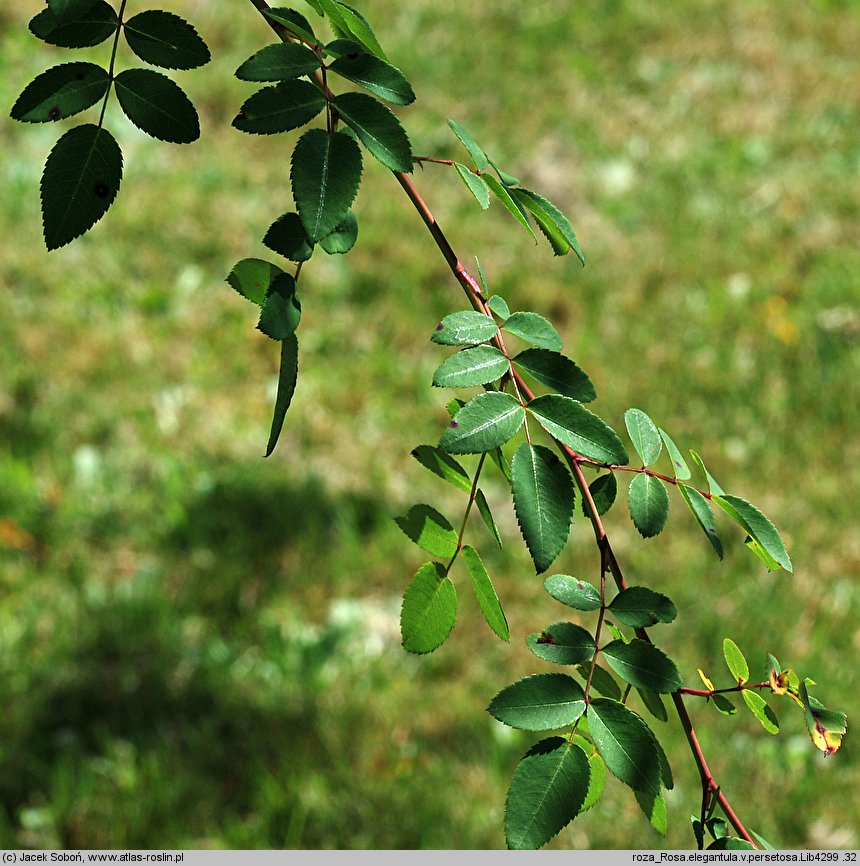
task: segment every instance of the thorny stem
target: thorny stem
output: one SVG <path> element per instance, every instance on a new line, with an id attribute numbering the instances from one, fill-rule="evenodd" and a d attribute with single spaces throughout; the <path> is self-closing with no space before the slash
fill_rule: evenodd
<path id="1" fill-rule="evenodd" d="M 491 316 L 483 290 L 459 259 L 434 216 L 407 174 L 394 171 L 394 175 L 424 223 L 454 276 L 460 284 L 473 308 Z M 567 461 L 587 508 L 601 556 L 602 571 L 601 586 L 603 591 L 606 569 L 610 572 L 619 590 L 627 587 L 624 576 L 610 543 L 581 467 L 582 462 L 593 463 L 564 444 L 556 442 Z M 716 798 L 724 813 L 738 834 L 754 847 L 758 847 L 718 786 L 703 753 L 681 693 L 677 691 L 672 694 L 672 699 L 699 772 L 705 799 Z M 292 36 L 286 28 L 272 21 L 264 14 L 271 7 L 263 0 L 249 0 L 281 39 L 292 41 Z M 529 401 L 534 395 L 519 375 L 515 373 L 515 382 Z M 647 630 L 636 629 L 637 637 L 650 642 Z M 499 336 L 497 343 L 502 350 L 504 344 Z M 470 504 L 475 496 L 470 496 Z"/>

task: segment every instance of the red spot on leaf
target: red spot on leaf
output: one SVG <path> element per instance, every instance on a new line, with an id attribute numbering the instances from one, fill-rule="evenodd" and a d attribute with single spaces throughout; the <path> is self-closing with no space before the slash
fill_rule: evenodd
<path id="1" fill-rule="evenodd" d="M 444 327 L 443 323 L 440 322 L 436 329 L 437 332 L 442 330 Z"/>

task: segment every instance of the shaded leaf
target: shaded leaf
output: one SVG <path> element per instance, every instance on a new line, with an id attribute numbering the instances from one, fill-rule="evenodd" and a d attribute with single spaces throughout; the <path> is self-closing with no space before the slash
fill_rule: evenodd
<path id="1" fill-rule="evenodd" d="M 663 722 L 668 721 L 668 715 L 660 695 L 647 689 L 637 688 L 637 691 L 644 705 L 651 715 Z"/>
<path id="2" fill-rule="evenodd" d="M 525 420 L 525 412 L 517 400 L 511 395 L 501 392 L 487 392 L 477 396 L 459 410 L 442 435 L 439 447 L 451 454 L 482 453 L 497 448 L 512 438 L 519 430 Z"/>
<path id="3" fill-rule="evenodd" d="M 533 446 L 526 442 L 520 445 L 512 461 L 512 482 L 514 507 L 521 531 L 538 573 L 545 571 L 552 563 L 567 541 L 574 505 L 574 485 L 571 476 L 554 452 L 542 446 Z"/>
<path id="4" fill-rule="evenodd" d="M 670 694 L 682 686 L 682 679 L 675 663 L 657 647 L 636 637 L 628 643 L 617 640 L 603 647 L 602 652 L 611 668 L 623 679 L 635 686 L 660 694 Z"/>
<path id="5" fill-rule="evenodd" d="M 232 122 L 233 127 L 247 133 L 262 134 L 276 134 L 304 126 L 325 108 L 326 102 L 323 92 L 317 87 L 309 82 L 301 80 L 290 80 L 277 85 L 263 88 L 247 99 Z"/>
<path id="6" fill-rule="evenodd" d="M 508 317 L 502 325 L 504 330 L 537 347 L 554 352 L 560 352 L 563 346 L 561 337 L 553 325 L 545 318 L 534 312 L 521 311 L 514 313 Z"/>
<path id="7" fill-rule="evenodd" d="M 511 314 L 509 307 L 504 298 L 498 295 L 492 295 L 488 301 L 488 305 L 492 312 L 502 320 L 506 320 Z M 487 292 L 486 281 L 482 280 L 484 291 Z"/>
<path id="8" fill-rule="evenodd" d="M 723 556 L 723 549 L 721 541 L 716 531 L 716 525 L 713 514 L 706 498 L 696 489 L 681 483 L 677 485 L 685 501 L 716 552 L 721 560 Z"/>
<path id="9" fill-rule="evenodd" d="M 284 340 L 294 333 L 300 321 L 301 315 L 301 306 L 296 295 L 296 284 L 294 278 L 288 274 L 283 273 L 275 276 L 270 285 L 268 293 L 262 304 L 261 313 L 257 327 L 264 334 L 275 340 Z"/>
<path id="10" fill-rule="evenodd" d="M 115 79 L 116 95 L 124 113 L 134 125 L 156 139 L 177 143 L 189 143 L 198 139 L 200 134 L 198 115 L 193 105 L 182 89 L 166 76 L 154 71 L 142 69 L 131 69 L 121 72 Z"/>
<path id="11" fill-rule="evenodd" d="M 242 260 L 236 264 L 226 280 L 234 290 L 259 306 L 263 304 L 273 280 L 284 273 L 279 267 L 259 259 L 250 258 Z"/>
<path id="12" fill-rule="evenodd" d="M 280 368 L 275 406 L 271 428 L 265 456 L 270 456 L 274 450 L 281 432 L 285 416 L 290 405 L 296 388 L 298 368 L 298 348 L 297 339 L 294 333 L 288 335 L 281 343 Z"/>
<path id="13" fill-rule="evenodd" d="M 618 594 L 609 605 L 609 609 L 616 619 L 622 623 L 631 627 L 650 627 L 658 623 L 670 623 L 677 617 L 677 609 L 669 598 L 648 588 L 639 586 L 630 586 Z"/>
<path id="14" fill-rule="evenodd" d="M 530 650 L 541 659 L 561 665 L 578 665 L 592 658 L 596 650 L 593 636 L 581 626 L 567 622 L 559 622 L 549 625 L 543 632 L 527 634 L 526 643 Z"/>
<path id="15" fill-rule="evenodd" d="M 740 838 L 725 836 L 717 839 L 708 846 L 706 850 L 754 850 L 754 845 L 747 841 Z"/>
<path id="16" fill-rule="evenodd" d="M 333 99 L 333 106 L 341 117 L 352 129 L 371 154 L 384 165 L 393 171 L 408 173 L 412 171 L 412 152 L 408 137 L 398 119 L 387 107 L 371 96 L 361 93 L 344 93 Z"/>
<path id="17" fill-rule="evenodd" d="M 497 198 L 506 209 L 523 227 L 537 243 L 537 239 L 531 226 L 527 218 L 516 202 L 512 197 L 507 187 L 503 186 L 495 177 L 488 173 L 482 174 L 483 180 Z"/>
<path id="18" fill-rule="evenodd" d="M 718 495 L 724 492 L 710 474 L 700 456 L 696 452 L 691 449 L 690 453 L 694 461 L 700 468 L 709 484 L 709 493 L 713 495 Z"/>
<path id="19" fill-rule="evenodd" d="M 585 697 L 581 686 L 569 675 L 558 673 L 547 673 L 528 676 L 505 688 L 494 697 L 488 708 L 488 712 L 499 721 L 511 727 L 533 731 L 551 730 L 573 724 L 585 711 Z"/>
<path id="20" fill-rule="evenodd" d="M 489 383 L 498 379 L 509 370 L 509 361 L 497 348 L 486 345 L 478 345 L 461 351 L 446 359 L 435 371 L 432 382 L 433 386 L 442 387 L 469 387 Z"/>
<path id="21" fill-rule="evenodd" d="M 618 684 L 610 673 L 604 668 L 599 665 L 595 665 L 593 669 L 591 684 L 591 692 L 596 692 L 602 696 L 616 700 L 620 700 L 622 696 L 622 691 Z M 580 665 L 577 670 L 586 682 L 589 674 L 589 667 L 585 665 Z"/>
<path id="22" fill-rule="evenodd" d="M 56 18 L 64 22 L 76 19 L 87 13 L 94 3 L 94 0 L 48 0 L 48 6 L 50 10 Z"/>
<path id="23" fill-rule="evenodd" d="M 317 54 L 302 44 L 279 42 L 262 48 L 244 62 L 236 71 L 235 76 L 241 80 L 258 82 L 279 81 L 296 78 L 313 73 L 322 66 L 321 61 Z"/>
<path id="24" fill-rule="evenodd" d="M 465 492 L 471 492 L 471 481 L 468 475 L 461 465 L 452 457 L 437 447 L 428 445 L 421 445 L 412 450 L 412 456 L 420 463 L 439 477 Z"/>
<path id="25" fill-rule="evenodd" d="M 317 45 L 318 41 L 307 18 L 295 10 L 281 7 L 262 10 L 263 14 L 269 19 L 285 27 L 290 33 L 313 46 Z"/>
<path id="26" fill-rule="evenodd" d="M 512 361 L 518 368 L 558 394 L 569 397 L 584 403 L 594 400 L 597 395 L 589 376 L 571 360 L 555 351 L 539 348 L 532 348 L 519 353 Z"/>
<path id="27" fill-rule="evenodd" d="M 594 751 L 588 756 L 590 771 L 589 787 L 586 798 L 580 810 L 581 813 L 587 811 L 597 804 L 605 789 L 606 773 L 606 766 L 598 752 Z M 573 742 L 581 747 L 586 744 L 593 751 L 593 745 L 579 737 L 575 737 Z"/>
<path id="28" fill-rule="evenodd" d="M 660 436 L 665 444 L 667 452 L 672 462 L 675 478 L 679 480 L 687 480 L 692 476 L 689 467 L 672 439 L 662 428 L 658 428 Z"/>
<path id="29" fill-rule="evenodd" d="M 713 496 L 713 501 L 747 532 L 779 566 L 788 572 L 793 571 L 791 562 L 780 535 L 773 523 L 756 507 L 740 497 L 724 494 Z"/>
<path id="30" fill-rule="evenodd" d="M 358 235 L 358 222 L 351 208 L 343 219 L 331 233 L 320 239 L 319 243 L 321 248 L 328 254 L 346 254 L 351 250 L 357 241 Z"/>
<path id="31" fill-rule="evenodd" d="M 512 191 L 513 197 L 531 213 L 541 230 L 549 241 L 553 250 L 556 255 L 564 255 L 572 249 L 584 266 L 585 259 L 579 245 L 574 231 L 568 219 L 552 202 L 532 191 L 524 188 L 519 188 Z"/>
<path id="32" fill-rule="evenodd" d="M 281 215 L 268 229 L 263 239 L 263 244 L 273 251 L 296 263 L 308 260 L 312 256 L 313 250 L 298 214 L 292 212 Z"/>
<path id="33" fill-rule="evenodd" d="M 415 575 L 405 593 L 401 610 L 401 624 L 402 646 L 409 652 L 421 654 L 431 652 L 440 646 L 447 638 L 453 629 L 456 620 L 457 602 L 455 586 L 446 575 L 443 566 L 434 561 L 421 567 Z"/>
<path id="34" fill-rule="evenodd" d="M 340 56 L 329 66 L 329 70 L 363 87 L 375 95 L 391 103 L 399 105 L 408 105 L 415 101 L 415 94 L 409 82 L 403 73 L 391 64 L 372 54 L 367 53 L 360 45 L 343 40 L 326 46 L 326 51 L 330 53 L 335 49 Z"/>
<path id="35" fill-rule="evenodd" d="M 469 545 L 465 545 L 462 549 L 463 559 L 470 576 L 475 594 L 484 617 L 491 630 L 502 640 L 509 641 L 510 637 L 509 628 L 503 609 L 491 579 L 477 551 Z"/>
<path id="36" fill-rule="evenodd" d="M 31 81 L 17 99 L 11 111 L 11 117 L 19 121 L 34 123 L 52 122 L 82 112 L 103 98 L 110 85 L 109 72 L 96 64 L 85 62 L 75 62 L 54 66 Z"/>
<path id="37" fill-rule="evenodd" d="M 730 672 L 735 679 L 739 684 L 743 684 L 748 681 L 750 673 L 748 665 L 744 655 L 738 646 L 730 638 L 725 638 L 723 642 L 723 652 L 725 661 Z"/>
<path id="38" fill-rule="evenodd" d="M 738 709 L 723 695 L 717 695 L 711 695 L 711 702 L 717 711 L 724 715 L 735 715 Z"/>
<path id="39" fill-rule="evenodd" d="M 605 514 L 611 507 L 614 503 L 617 493 L 617 481 L 613 473 L 599 476 L 589 485 L 589 489 L 599 516 Z M 583 500 L 583 513 L 586 517 L 590 517 L 584 497 Z"/>
<path id="40" fill-rule="evenodd" d="M 547 592 L 556 600 L 572 608 L 583 611 L 590 611 L 599 609 L 602 603 L 600 593 L 594 586 L 587 582 L 564 574 L 559 574 L 548 577 L 544 582 L 544 586 Z"/>
<path id="41" fill-rule="evenodd" d="M 567 445 L 581 455 L 597 462 L 609 464 L 626 464 L 628 460 L 627 452 L 617 435 L 604 421 L 573 399 L 559 395 L 544 395 L 534 399 L 527 404 L 528 409 L 550 435 Z"/>
<path id="42" fill-rule="evenodd" d="M 538 849 L 552 838 L 578 814 L 588 794 L 591 774 L 589 761 L 582 749 L 562 738 L 552 737 L 541 741 L 530 749 L 515 769 L 505 806 L 505 832 L 508 848 L 517 850 Z"/>
<path id="43" fill-rule="evenodd" d="M 661 835 L 665 836 L 668 828 L 668 816 L 665 802 L 662 792 L 655 794 L 651 792 L 634 791 L 634 793 L 637 803 L 653 828 L 658 831 Z"/>
<path id="44" fill-rule="evenodd" d="M 136 55 L 146 62 L 163 68 L 188 70 L 207 64 L 211 57 L 208 47 L 192 25 L 179 16 L 169 12 L 156 10 L 147 10 L 136 15 L 124 23 L 123 28 L 127 42 Z"/>
<path id="45" fill-rule="evenodd" d="M 477 169 L 481 171 L 489 167 L 489 162 L 483 150 L 475 141 L 468 132 L 454 120 L 449 119 L 448 124 L 454 133 L 470 154 Z"/>
<path id="46" fill-rule="evenodd" d="M 362 173 L 362 157 L 358 146 L 354 140 L 344 133 L 329 133 L 321 129 L 311 129 L 303 134 L 296 145 L 292 156 L 291 173 L 293 197 L 309 240 L 314 243 L 332 232 L 345 218 L 359 189 Z"/>
<path id="47" fill-rule="evenodd" d="M 487 528 L 495 540 L 499 547 L 502 547 L 502 539 L 486 498 L 482 490 L 478 489 L 476 492 L 475 503 L 482 518 Z"/>
<path id="48" fill-rule="evenodd" d="M 493 318 L 477 311 L 469 310 L 446 315 L 437 327 L 431 338 L 432 342 L 444 345 L 466 346 L 479 344 L 487 341 L 497 335 L 498 327 Z"/>
<path id="49" fill-rule="evenodd" d="M 118 17 L 113 8 L 104 0 L 95 0 L 87 11 L 71 20 L 67 21 L 57 17 L 48 6 L 30 20 L 29 29 L 37 37 L 50 44 L 61 47 L 74 48 L 92 47 L 101 43 L 115 33 L 118 26 Z"/>
<path id="50" fill-rule="evenodd" d="M 488 209 L 490 202 L 490 195 L 488 187 L 482 178 L 460 163 L 455 162 L 454 167 L 458 174 L 477 201 L 482 209 Z"/>
<path id="51" fill-rule="evenodd" d="M 61 247 L 88 230 L 104 215 L 116 197 L 122 178 L 122 155 L 119 146 L 108 131 L 91 123 L 71 129 L 60 138 L 48 156 L 41 181 L 43 228 L 46 246 L 50 250 Z"/>
<path id="52" fill-rule="evenodd" d="M 776 715 L 763 698 L 756 692 L 749 689 L 745 689 L 741 693 L 745 703 L 752 713 L 758 720 L 766 731 L 774 735 L 779 734 L 779 724 Z"/>
<path id="53" fill-rule="evenodd" d="M 410 508 L 407 514 L 394 519 L 398 526 L 410 539 L 420 547 L 433 555 L 449 559 L 457 553 L 458 537 L 456 532 L 446 518 L 435 509 L 428 505 L 420 504 Z"/>
<path id="54" fill-rule="evenodd" d="M 662 449 L 662 441 L 656 426 L 647 414 L 638 409 L 632 408 L 625 412 L 624 419 L 627 430 L 636 451 L 645 466 L 651 465 L 658 459 Z"/>
<path id="55" fill-rule="evenodd" d="M 507 187 L 514 187 L 520 185 L 520 180 L 516 177 L 506 172 L 499 167 L 496 162 L 490 159 L 490 163 L 502 182 Z M 521 210 L 526 210 L 522 206 Z"/>
<path id="56" fill-rule="evenodd" d="M 634 524 L 642 537 L 647 538 L 655 536 L 661 532 L 665 525 L 669 511 L 669 501 L 668 494 L 662 482 L 659 478 L 641 472 L 635 476 L 631 482 L 629 489 L 629 504 L 630 514 Z"/>

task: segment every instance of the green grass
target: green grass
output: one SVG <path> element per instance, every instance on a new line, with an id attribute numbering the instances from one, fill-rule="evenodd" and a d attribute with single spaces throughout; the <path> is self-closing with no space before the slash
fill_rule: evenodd
<path id="1" fill-rule="evenodd" d="M 240 135 L 228 123 L 249 91 L 231 72 L 270 36 L 250 7 L 174 2 L 168 7 L 194 20 L 216 57 L 205 71 L 176 74 L 201 109 L 203 141 L 188 148 L 152 142 L 108 111 L 126 157 L 123 189 L 106 219 L 87 237 L 49 256 L 41 242 L 37 180 L 58 130 L 0 121 L 0 706 L 0 843 L 5 847 L 500 847 L 504 796 L 514 765 L 535 738 L 497 726 L 483 709 L 500 687 L 542 667 L 523 647 L 524 636 L 561 615 L 532 573 L 501 483 L 487 487 L 507 544 L 497 552 L 477 522 L 469 537 L 483 552 L 512 622 L 512 645 L 501 645 L 483 624 L 460 573 L 460 621 L 449 643 L 431 658 L 409 657 L 398 648 L 399 595 L 422 559 L 391 520 L 417 501 L 432 502 L 457 525 L 462 502 L 408 457 L 413 446 L 439 438 L 447 395 L 429 389 L 432 371 L 446 354 L 428 341 L 438 318 L 464 304 L 419 220 L 386 172 L 371 165 L 357 207 L 361 240 L 350 257 L 315 258 L 304 268 L 299 387 L 277 452 L 262 461 L 277 371 L 276 348 L 254 328 L 253 310 L 222 281 L 237 258 L 263 255 L 260 237 L 289 204 L 288 141 Z M 860 360 L 860 150 L 856 98 L 860 14 L 852 2 L 775 5 L 759 0 L 674 4 L 671 16 L 646 2 L 460 4 L 377 0 L 362 4 L 393 61 L 411 77 L 420 101 L 401 113 L 418 154 L 464 157 L 444 120 L 455 117 L 508 169 L 569 213 L 589 262 L 554 260 L 497 208 L 481 214 L 457 177 L 437 165 L 418 172 L 416 181 L 465 262 L 477 253 L 496 292 L 549 316 L 598 388 L 597 410 L 618 429 L 625 408 L 640 406 L 685 447 L 698 450 L 723 487 L 758 504 L 782 529 L 796 574 L 765 574 L 725 523 L 726 559 L 721 564 L 676 498 L 665 535 L 643 543 L 619 501 L 607 521 L 629 581 L 665 591 L 679 606 L 679 621 L 654 632 L 692 686 L 699 666 L 726 685 L 721 639 L 731 635 L 761 669 L 766 651 L 818 681 L 818 697 L 858 718 L 859 595 L 855 492 L 860 484 L 856 399 Z M 813 750 L 796 709 L 776 704 L 783 731 L 772 738 L 746 713 L 727 720 L 705 705 L 691 707 L 700 737 L 724 790 L 749 826 L 784 847 L 857 847 L 860 810 L 853 731 L 838 754 L 825 760 Z M 666 841 L 648 828 L 628 790 L 610 779 L 604 801 L 558 836 L 552 847 L 690 847 L 700 785 L 676 721 L 654 723 L 676 772 Z M 0 103 L 9 107 L 31 77 L 71 55 L 39 45 L 25 30 L 31 6 L 0 11 Z M 588 527 L 580 518 L 555 569 L 589 578 L 598 569 Z"/>

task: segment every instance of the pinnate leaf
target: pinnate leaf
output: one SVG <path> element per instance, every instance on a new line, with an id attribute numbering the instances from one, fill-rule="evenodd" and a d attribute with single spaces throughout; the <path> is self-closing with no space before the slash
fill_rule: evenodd
<path id="1" fill-rule="evenodd" d="M 617 620 L 630 627 L 650 627 L 658 623 L 670 623 L 677 617 L 677 609 L 670 599 L 664 595 L 642 586 L 631 586 L 620 592 L 609 605 L 609 609 Z"/>
<path id="2" fill-rule="evenodd" d="M 520 353 L 513 360 L 515 366 L 558 394 L 569 397 L 584 404 L 595 399 L 596 393 L 589 376 L 571 360 L 555 351 L 542 348 L 531 348 Z"/>
<path id="3" fill-rule="evenodd" d="M 124 23 L 123 30 L 128 43 L 134 53 L 146 62 L 163 68 L 188 70 L 204 65 L 209 61 L 211 56 L 208 47 L 192 25 L 179 16 L 169 12 L 157 10 L 147 10 L 136 15 Z"/>
<path id="4" fill-rule="evenodd" d="M 547 578 L 544 583 L 545 589 L 553 598 L 569 607 L 582 611 L 590 611 L 599 609 L 602 603 L 600 593 L 594 586 L 587 582 L 568 575 L 558 574 Z"/>
<path id="5" fill-rule="evenodd" d="M 276 134 L 304 126 L 324 109 L 326 103 L 325 96 L 319 88 L 309 82 L 301 80 L 289 80 L 277 85 L 262 88 L 246 100 L 232 123 L 234 127 L 244 132 L 259 134 Z"/>
<path id="6" fill-rule="evenodd" d="M 627 409 L 624 416 L 625 424 L 632 442 L 637 453 L 640 457 L 644 466 L 649 466 L 657 460 L 662 450 L 662 441 L 656 426 L 647 414 L 637 408 Z"/>
<path id="7" fill-rule="evenodd" d="M 572 249 L 584 266 L 585 260 L 574 231 L 567 217 L 551 202 L 542 196 L 530 190 L 523 188 L 517 188 L 511 192 L 516 200 L 531 213 L 541 230 L 550 242 L 555 255 L 564 255 Z"/>
<path id="8" fill-rule="evenodd" d="M 263 244 L 273 251 L 295 262 L 302 262 L 311 258 L 313 251 L 313 246 L 308 239 L 300 218 L 297 213 L 290 212 L 282 215 L 268 229 L 263 239 Z"/>
<path id="9" fill-rule="evenodd" d="M 432 342 L 443 345 L 465 346 L 474 345 L 488 341 L 498 333 L 498 327 L 493 318 L 477 311 L 468 310 L 451 314 L 444 317 L 437 327 L 431 338 Z"/>
<path id="10" fill-rule="evenodd" d="M 49 250 L 59 248 L 90 229 L 106 212 L 116 197 L 122 177 L 122 154 L 118 144 L 108 131 L 92 124 L 75 127 L 63 135 L 49 154 L 42 177 L 41 188 L 43 227 L 46 245 Z"/>
<path id="11" fill-rule="evenodd" d="M 548 433 L 583 456 L 600 463 L 613 464 L 627 464 L 628 455 L 618 436 L 604 421 L 573 399 L 559 395 L 545 395 L 531 400 L 527 407 Z"/>
<path id="12" fill-rule="evenodd" d="M 682 679 L 674 662 L 654 645 L 636 638 L 627 643 L 619 639 L 602 648 L 602 652 L 611 668 L 626 681 L 637 687 L 661 694 L 670 694 L 682 686 Z"/>
<path id="13" fill-rule="evenodd" d="M 432 384 L 438 387 L 468 387 L 485 384 L 497 380 L 509 370 L 509 361 L 497 348 L 486 345 L 478 345 L 458 352 L 445 360 L 434 373 Z"/>
<path id="14" fill-rule="evenodd" d="M 776 715 L 763 698 L 756 692 L 749 689 L 745 689 L 741 693 L 745 703 L 752 713 L 758 720 L 766 731 L 774 735 L 779 734 L 779 724 Z"/>
<path id="15" fill-rule="evenodd" d="M 783 569 L 789 573 L 793 570 L 791 561 L 778 531 L 771 521 L 755 506 L 740 497 L 725 494 L 713 496 L 713 501 L 747 532 L 762 549 Z"/>
<path id="16" fill-rule="evenodd" d="M 642 537 L 647 538 L 655 536 L 661 532 L 665 525 L 669 511 L 669 501 L 668 494 L 661 480 L 645 473 L 636 475 L 631 482 L 629 489 L 629 502 L 630 514 L 634 524 Z"/>
<path id="17" fill-rule="evenodd" d="M 401 610 L 401 624 L 402 646 L 409 652 L 421 654 L 432 652 L 446 640 L 455 625 L 457 606 L 456 591 L 454 585 L 446 575 L 444 567 L 438 563 L 430 562 L 421 567 L 415 575 L 405 593 Z"/>
<path id="18" fill-rule="evenodd" d="M 449 118 L 448 124 L 454 133 L 470 154 L 477 169 L 481 171 L 489 167 L 489 161 L 483 150 L 466 130 L 455 121 Z"/>
<path id="19" fill-rule="evenodd" d="M 491 630 L 502 640 L 509 641 L 510 635 L 508 624 L 502 607 L 491 579 L 477 551 L 469 545 L 465 545 L 462 549 L 463 559 L 470 576 L 475 594 L 484 617 Z"/>
<path id="20" fill-rule="evenodd" d="M 31 81 L 17 99 L 11 111 L 11 117 L 19 121 L 34 123 L 51 122 L 77 114 L 92 106 L 104 96 L 111 84 L 108 72 L 96 64 L 85 62 L 74 62 L 54 66 Z"/>
<path id="21" fill-rule="evenodd" d="M 265 456 L 270 456 L 277 444 L 283 425 L 284 419 L 293 397 L 296 388 L 298 368 L 298 345 L 296 335 L 292 332 L 281 341 L 280 368 L 275 406 L 271 428 Z"/>
<path id="22" fill-rule="evenodd" d="M 525 418 L 525 412 L 517 400 L 511 395 L 501 392 L 487 392 L 477 396 L 459 410 L 442 435 L 439 445 L 446 452 L 454 454 L 480 453 L 490 451 L 502 445 L 514 436 L 520 430 Z"/>
<path id="23" fill-rule="evenodd" d="M 525 640 L 529 648 L 538 658 L 562 665 L 578 665 L 592 658 L 596 650 L 593 636 L 581 626 L 567 622 L 559 622 L 549 625 L 543 632 L 529 634 Z"/>
<path id="24" fill-rule="evenodd" d="M 731 674 L 739 684 L 743 684 L 747 682 L 750 674 L 749 667 L 744 655 L 738 646 L 729 638 L 725 638 L 723 644 L 723 650 L 724 658 Z"/>
<path id="25" fill-rule="evenodd" d="M 408 80 L 400 70 L 384 60 L 365 51 L 360 45 L 341 40 L 326 47 L 326 51 L 330 53 L 336 48 L 340 56 L 329 66 L 329 70 L 363 87 L 380 98 L 397 105 L 408 105 L 415 101 L 415 94 Z"/>
<path id="26" fill-rule="evenodd" d="M 505 812 L 505 832 L 508 848 L 515 850 L 532 850 L 540 848 L 576 817 L 582 808 L 589 791 L 591 771 L 589 760 L 582 748 L 562 738 L 553 737 L 540 741 L 528 751 L 515 770 L 507 798 Z"/>
<path id="27" fill-rule="evenodd" d="M 534 312 L 521 311 L 514 313 L 506 319 L 502 326 L 504 330 L 537 347 L 554 352 L 560 352 L 563 346 L 561 337 L 553 325 L 545 318 Z"/>
<path id="28" fill-rule="evenodd" d="M 685 501 L 716 552 L 721 560 L 723 556 L 723 549 L 721 541 L 716 531 L 716 525 L 711 508 L 706 498 L 696 489 L 680 482 L 678 487 Z"/>
<path id="29" fill-rule="evenodd" d="M 281 81 L 300 77 L 314 72 L 321 67 L 321 61 L 316 53 L 301 44 L 279 42 L 262 48 L 249 58 L 237 70 L 235 74 L 239 80 L 260 82 L 273 81 Z"/>
<path id="30" fill-rule="evenodd" d="M 322 129 L 311 129 L 304 133 L 297 143 L 292 156 L 291 175 L 293 197 L 309 240 L 314 243 L 332 232 L 344 219 L 359 189 L 362 173 L 362 157 L 357 143 L 347 135 L 339 132 L 329 133 Z"/>
<path id="31" fill-rule="evenodd" d="M 471 492 L 471 482 L 469 476 L 460 464 L 452 457 L 437 447 L 428 445 L 421 445 L 412 450 L 412 456 L 420 463 L 439 477 L 465 492 Z"/>
<path id="32" fill-rule="evenodd" d="M 660 793 L 662 771 L 656 739 L 644 721 L 636 714 L 620 702 L 606 698 L 596 698 L 588 705 L 587 720 L 592 738 L 608 769 L 618 778 L 633 789 L 656 795 Z"/>
<path id="33" fill-rule="evenodd" d="M 118 100 L 125 114 L 134 125 L 156 139 L 177 143 L 190 143 L 199 138 L 200 132 L 198 116 L 194 106 L 181 88 L 165 75 L 154 71 L 142 69 L 128 69 L 116 76 L 115 85 Z"/>
<path id="34" fill-rule="evenodd" d="M 468 169 L 465 165 L 455 162 L 454 167 L 458 174 L 477 201 L 482 209 L 488 209 L 490 202 L 490 196 L 488 187 L 481 177 Z"/>
<path id="35" fill-rule="evenodd" d="M 275 278 L 284 273 L 280 268 L 264 260 L 250 258 L 242 260 L 236 264 L 226 280 L 234 290 L 260 307 L 263 303 Z"/>
<path id="36" fill-rule="evenodd" d="M 574 485 L 571 476 L 554 452 L 543 446 L 533 446 L 524 441 L 517 450 L 512 462 L 512 482 L 514 507 L 523 536 L 538 573 L 544 572 L 552 563 L 567 541 L 574 505 Z"/>
<path id="37" fill-rule="evenodd" d="M 50 7 L 45 8 L 32 18 L 29 24 L 30 31 L 36 36 L 49 44 L 61 47 L 72 48 L 92 47 L 101 43 L 114 34 L 118 25 L 118 17 L 113 8 L 104 0 L 96 0 L 86 12 L 67 21 L 57 17 Z"/>
<path id="38" fill-rule="evenodd" d="M 589 764 L 591 773 L 589 781 L 588 794 L 579 812 L 583 813 L 591 808 L 598 802 L 604 791 L 606 778 L 606 765 L 591 743 L 578 736 L 573 738 L 575 744 L 580 746 L 588 755 Z"/>
<path id="39" fill-rule="evenodd" d="M 457 534 L 447 519 L 435 509 L 428 505 L 420 504 L 412 507 L 405 516 L 396 518 L 396 523 L 409 538 L 420 547 L 433 555 L 442 557 L 447 559 L 453 557 L 457 550 L 458 538 Z"/>
<path id="40" fill-rule="evenodd" d="M 412 171 L 412 152 L 408 137 L 398 119 L 387 107 L 371 96 L 361 93 L 344 93 L 334 98 L 333 104 L 338 113 L 352 129 L 371 154 L 392 171 L 408 173 Z"/>
<path id="41" fill-rule="evenodd" d="M 566 674 L 550 673 L 528 676 L 505 688 L 494 697 L 488 708 L 488 712 L 501 722 L 509 726 L 524 730 L 541 731 L 559 728 L 572 724 L 584 713 L 586 704 L 584 692 L 578 682 Z"/>

